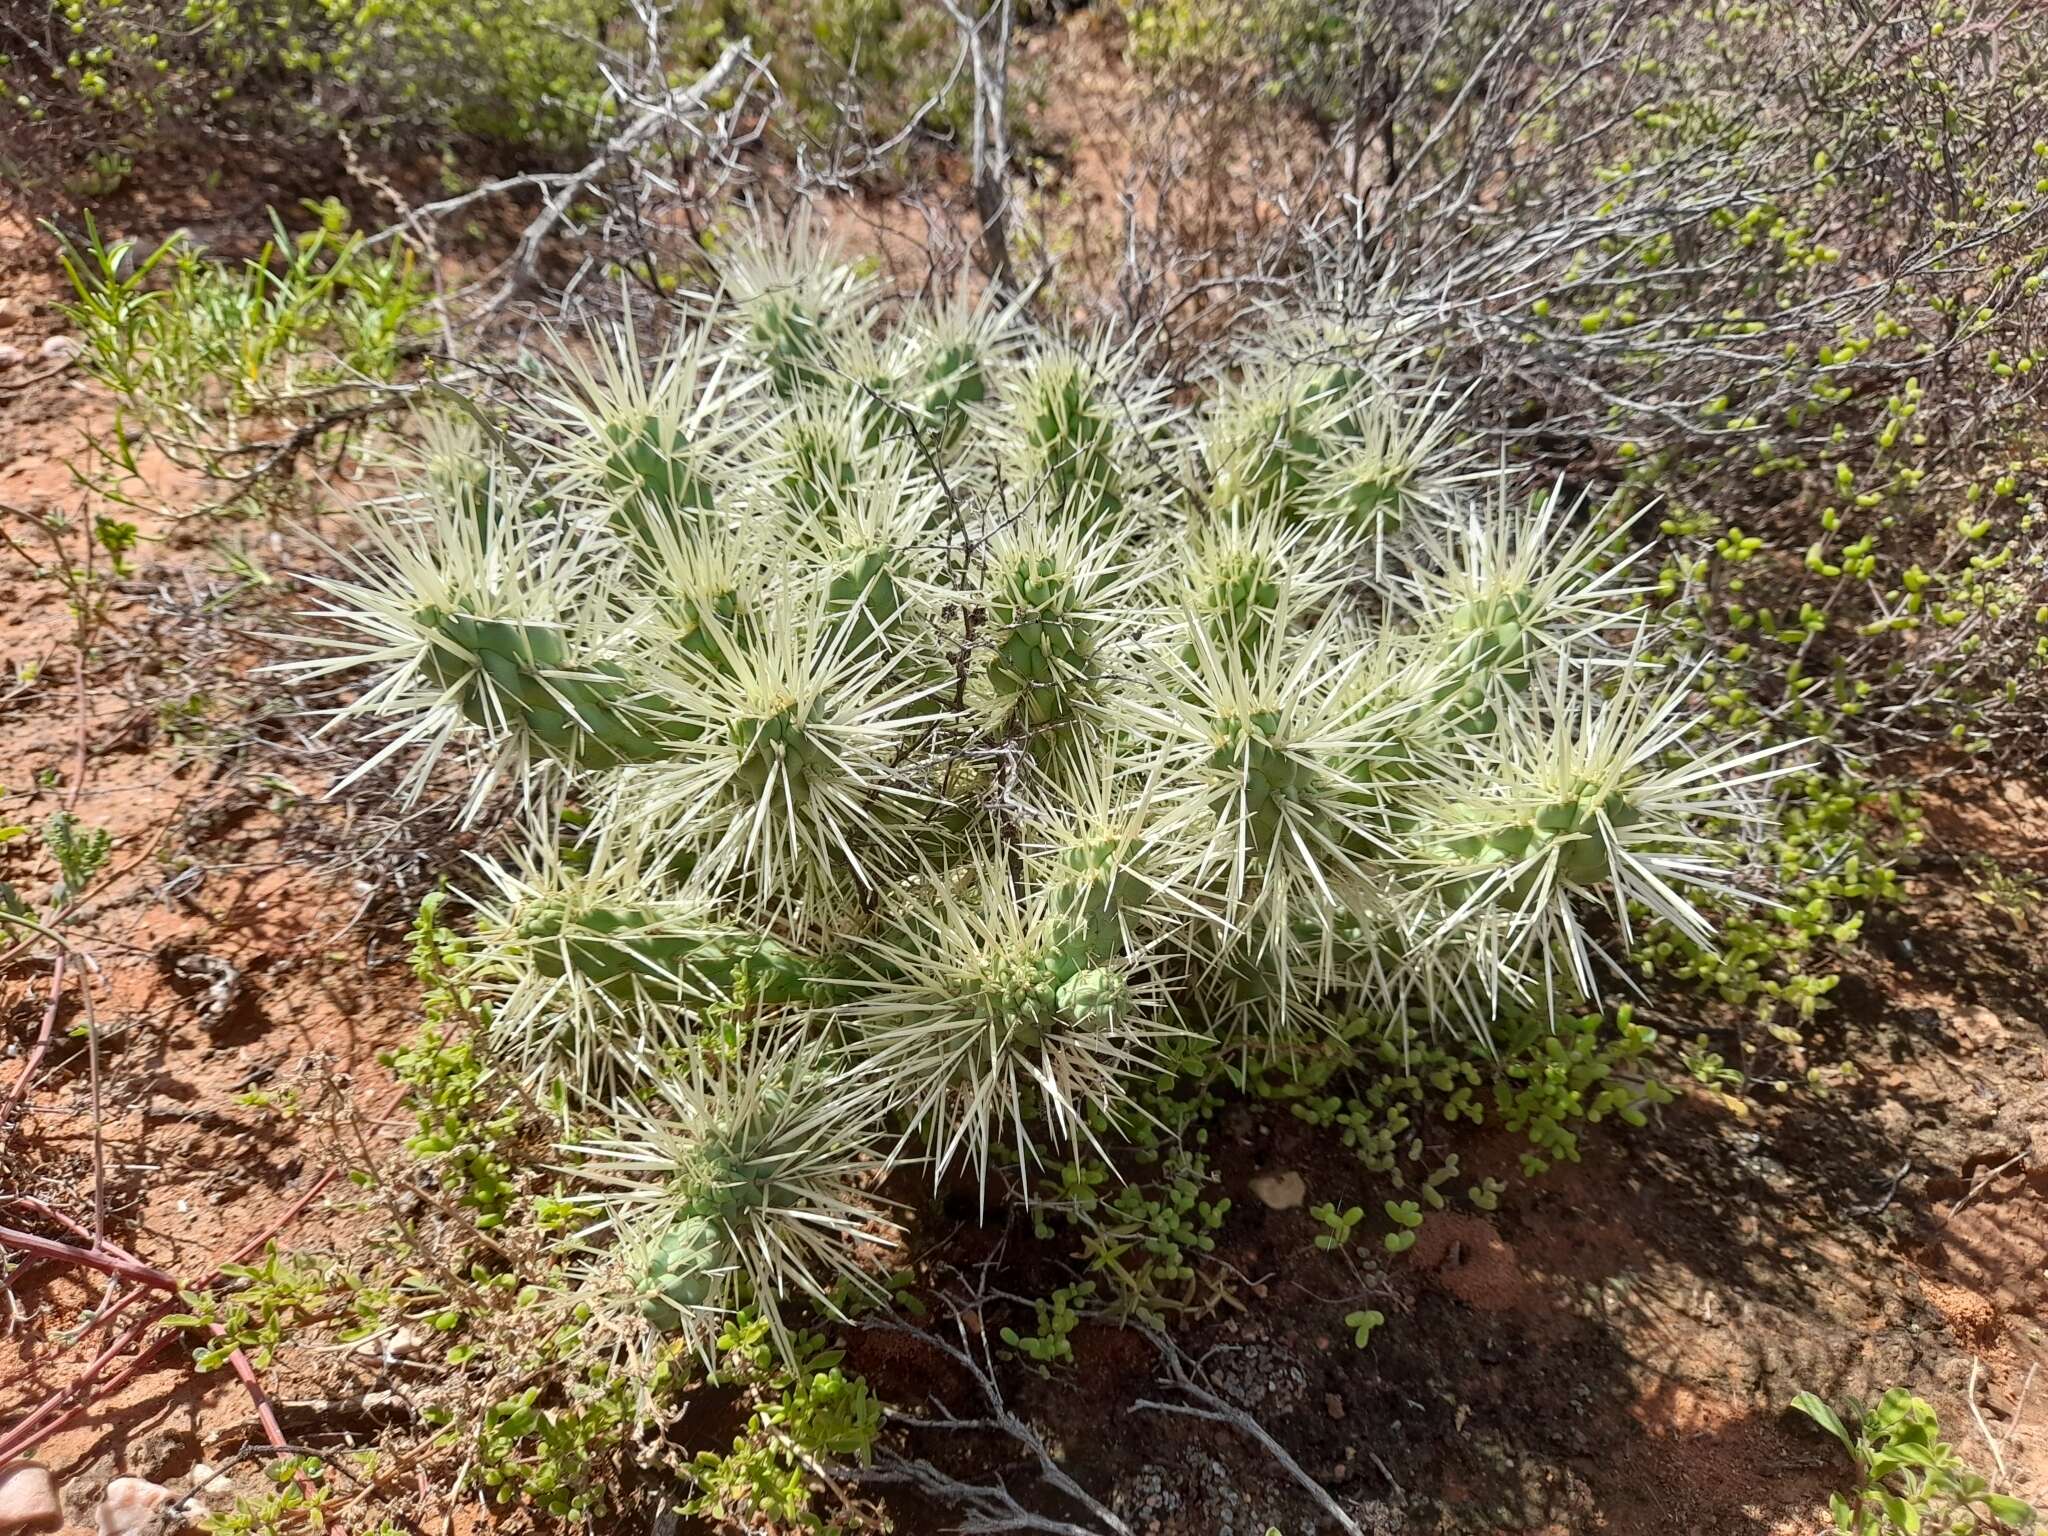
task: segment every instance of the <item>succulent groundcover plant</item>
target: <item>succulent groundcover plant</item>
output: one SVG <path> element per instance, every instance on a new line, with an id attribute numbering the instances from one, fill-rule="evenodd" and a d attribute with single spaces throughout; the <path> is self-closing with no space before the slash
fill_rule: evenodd
<path id="1" fill-rule="evenodd" d="M 320 591 L 312 671 L 367 675 L 337 722 L 412 760 L 415 792 L 437 767 L 468 773 L 473 811 L 518 799 L 517 849 L 476 878 L 470 986 L 488 1001 L 489 1049 L 558 1097 L 568 1144 L 598 1187 L 619 1309 L 655 1331 L 696 1333 L 735 1304 L 842 1298 L 894 1228 L 873 1189 L 899 1164 L 979 1184 L 1112 1134 L 1190 1041 L 1228 1062 L 1279 1052 L 1326 1021 L 1371 1009 L 1462 1032 L 1580 1002 L 1602 984 L 1602 944 L 1649 915 L 1707 942 L 1701 898 L 1733 894 L 1766 757 L 1700 737 L 1691 676 L 1646 628 L 1625 536 L 1555 486 L 1527 491 L 1461 452 L 1452 414 L 1413 356 L 1346 340 L 1327 320 L 1278 319 L 1197 394 L 1148 378 L 1138 348 L 1047 337 L 993 303 L 905 304 L 825 249 L 755 239 L 736 248 L 717 299 L 683 315 L 662 347 L 626 331 L 556 365 L 544 399 L 498 410 L 489 429 L 445 423 Z"/>

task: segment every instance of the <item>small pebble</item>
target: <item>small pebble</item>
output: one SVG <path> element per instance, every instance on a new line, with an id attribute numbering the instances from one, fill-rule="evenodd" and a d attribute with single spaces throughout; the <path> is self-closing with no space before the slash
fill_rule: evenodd
<path id="1" fill-rule="evenodd" d="M 1281 1173 L 1254 1176 L 1249 1182 L 1252 1192 L 1268 1208 L 1276 1210 L 1289 1210 L 1299 1208 L 1305 1200 L 1306 1186 L 1303 1176 L 1298 1172 L 1289 1170 Z"/>
<path id="2" fill-rule="evenodd" d="M 82 343 L 75 337 L 61 334 L 51 336 L 44 341 L 39 349 L 40 355 L 44 360 L 51 362 L 67 361 L 77 356 L 82 350 Z"/>
<path id="3" fill-rule="evenodd" d="M 148 1536 L 156 1530 L 158 1512 L 177 1497 L 170 1489 L 137 1477 L 120 1477 L 111 1481 L 96 1511 L 98 1536 Z"/>
<path id="4" fill-rule="evenodd" d="M 233 1504 L 234 1488 L 230 1478 L 202 1462 L 194 1465 L 189 1473 L 190 1499 L 202 1511 L 222 1511 Z"/>
<path id="5" fill-rule="evenodd" d="M 0 343 L 0 369 L 15 366 L 25 361 L 27 354 L 23 349 L 10 344 Z"/>
<path id="6" fill-rule="evenodd" d="M 54 1479 L 48 1469 L 32 1461 L 17 1461 L 0 1468 L 0 1533 L 7 1534 L 56 1530 L 64 1520 Z"/>

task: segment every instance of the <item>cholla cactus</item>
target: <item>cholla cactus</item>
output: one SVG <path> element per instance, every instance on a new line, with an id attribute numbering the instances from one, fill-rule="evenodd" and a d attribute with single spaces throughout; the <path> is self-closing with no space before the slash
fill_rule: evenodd
<path id="1" fill-rule="evenodd" d="M 715 667 L 679 650 L 661 680 L 678 716 L 696 724 L 652 770 L 623 780 L 604 813 L 666 828 L 691 859 L 698 883 L 773 917 L 814 926 L 847 901 L 874 891 L 913 862 L 912 831 L 930 796 L 902 759 L 937 716 L 932 699 L 945 680 L 902 679 L 891 673 L 866 619 L 874 581 L 852 595 L 851 607 L 813 575 L 808 589 L 786 589 L 763 615 L 749 644 L 720 633 Z"/>
<path id="2" fill-rule="evenodd" d="M 1015 306 L 994 304 L 988 296 L 975 297 L 963 290 L 932 311 L 926 323 L 899 333 L 900 363 L 897 393 L 921 431 L 924 444 L 933 451 L 947 454 L 958 448 L 973 416 L 993 396 L 998 380 L 1010 370 L 1020 341 Z"/>
<path id="3" fill-rule="evenodd" d="M 770 501 L 792 518 L 829 522 L 836 507 L 856 494 L 871 473 L 882 436 L 865 403 L 840 396 L 801 398 L 768 427 L 765 485 Z"/>
<path id="4" fill-rule="evenodd" d="M 1203 812 L 1190 802 L 1171 799 L 1156 765 L 1144 776 L 1129 772 L 1114 755 L 1105 755 L 1076 767 L 1031 815 L 1035 830 L 1027 852 L 1029 876 L 1045 893 L 1047 915 L 1056 927 L 1055 944 L 1091 959 L 1152 952 L 1167 938 L 1193 927 L 1207 928 L 1221 921 L 1193 872 L 1202 850 L 1196 827 Z"/>
<path id="5" fill-rule="evenodd" d="M 1135 1082 L 1154 1065 L 1158 1042 L 1175 1031 L 1164 985 L 1145 952 L 1093 950 L 1054 910 L 1046 890 L 1019 891 L 1001 866 L 981 857 L 960 878 L 941 878 L 910 892 L 893 929 L 864 945 L 840 1016 L 859 1032 L 873 1077 L 901 1086 L 899 1107 L 931 1153 L 936 1174 L 965 1161 L 983 1182 L 998 1141 L 1007 1140 L 1027 1164 L 1042 1161 L 1047 1150 L 1093 1140 L 1090 1117 L 1126 1114 Z"/>
<path id="6" fill-rule="evenodd" d="M 789 1331 L 782 1307 L 796 1297 L 836 1316 L 835 1286 L 874 1296 L 881 1290 L 860 1259 L 856 1244 L 891 1245 L 897 1228 L 874 1191 L 877 1096 L 822 1045 L 788 1030 L 769 1028 L 727 1052 L 704 1046 L 683 1074 L 666 1078 L 646 1102 L 628 1101 L 612 1131 L 569 1149 L 584 1160 L 578 1170 L 603 1188 L 604 1219 L 586 1236 L 612 1229 L 619 1236 L 634 1302 L 644 1323 L 661 1334 L 680 1334 L 709 1355 L 721 1320 L 745 1301 L 757 1307 L 786 1348 Z"/>
<path id="7" fill-rule="evenodd" d="M 1035 510 L 996 530 L 987 543 L 979 593 L 988 658 L 980 670 L 979 691 L 993 733 L 1015 737 L 1041 768 L 1064 773 L 1101 747 L 1101 735 L 1117 717 L 1110 700 L 1115 656 L 1136 626 L 1136 596 L 1146 572 L 1125 540 L 1106 528 L 1090 531 Z"/>
<path id="8" fill-rule="evenodd" d="M 1149 464 L 1158 447 L 1151 439 L 1168 424 L 1164 390 L 1142 377 L 1129 350 L 1104 343 L 1091 346 L 1056 344 L 1045 347 L 1016 367 L 1005 388 L 998 428 L 1003 445 L 1002 473 L 1012 502 L 1043 507 L 1051 518 L 1084 530 L 1121 521 L 1132 509 L 1132 497 L 1151 483 Z"/>
<path id="9" fill-rule="evenodd" d="M 1406 578 L 1422 632 L 1439 647 L 1446 676 L 1437 699 L 1464 729 L 1483 733 L 1496 729 L 1504 711 L 1515 714 L 1544 658 L 1586 657 L 1611 649 L 1602 643 L 1603 632 L 1638 628 L 1626 605 L 1646 588 L 1628 581 L 1641 552 L 1605 562 L 1601 557 L 1615 536 L 1592 520 L 1575 533 L 1569 519 L 1586 509 L 1563 498 L 1561 485 L 1520 505 L 1504 483 L 1431 551 L 1431 558 Z"/>
<path id="10" fill-rule="evenodd" d="M 465 738 L 486 741 L 494 766 L 476 780 L 476 802 L 505 767 L 522 772 L 544 762 L 593 771 L 659 759 L 670 753 L 679 722 L 644 677 L 635 605 L 610 599 L 601 563 L 532 478 L 495 466 L 470 483 L 429 474 L 423 506 L 365 512 L 363 543 L 342 558 L 347 575 L 311 578 L 324 600 L 313 612 L 339 629 L 314 641 L 335 655 L 286 666 L 309 676 L 374 668 L 372 685 L 338 712 L 338 720 L 379 719 L 388 743 L 355 771 L 359 775 L 395 755 L 421 748 L 408 793 L 417 794 L 444 748 Z"/>
<path id="11" fill-rule="evenodd" d="M 463 978 L 486 1008 L 492 1051 L 545 1094 L 558 1082 L 570 1090 L 566 1102 L 577 1105 L 662 1073 L 667 1063 L 688 1058 L 708 1012 L 740 1005 L 774 1008 L 806 996 L 808 963 L 774 936 L 724 922 L 711 898 L 675 882 L 660 851 L 632 824 L 608 823 L 583 847 L 565 847 L 556 837 L 551 816 L 538 815 L 514 863 L 481 862 L 484 890 L 476 896 L 476 942 Z"/>
<path id="12" fill-rule="evenodd" d="M 1317 614 L 1360 575 L 1360 543 L 1342 527 L 1289 525 L 1273 506 L 1249 510 L 1232 503 L 1195 522 L 1176 570 L 1184 613 L 1221 647 L 1255 657 L 1287 616 Z"/>
<path id="13" fill-rule="evenodd" d="M 1704 943 L 1714 901 L 1739 893 L 1723 834 L 1770 765 L 1694 742 L 1693 677 L 1653 663 L 1621 535 L 1555 492 L 1536 501 L 1460 456 L 1454 410 L 1398 344 L 1349 355 L 1342 328 L 1316 327 L 1310 356 L 1271 346 L 1218 368 L 1231 382 L 1183 412 L 1130 347 L 1043 340 L 996 307 L 887 305 L 857 266 L 806 240 L 744 242 L 708 315 L 651 360 L 627 334 L 587 368 L 564 362 L 539 414 L 511 412 L 506 437 L 536 469 L 509 473 L 487 434 L 441 435 L 321 598 L 334 653 L 305 668 L 370 674 L 342 716 L 384 732 L 383 754 L 474 743 L 492 774 L 570 797 L 590 825 L 566 850 L 550 820 L 487 878 L 472 980 L 491 1006 L 490 1049 L 532 1079 L 557 1082 L 620 1195 L 610 1273 L 657 1327 L 830 1289 L 857 1273 L 848 1236 L 874 1219 L 864 1180 L 905 1159 L 988 1183 L 1005 1157 L 1036 1163 L 1126 1123 L 1138 1085 L 1202 1036 L 1220 1057 L 1282 1053 L 1325 1020 L 1371 1008 L 1467 1032 L 1595 990 L 1599 931 L 1628 936 L 1644 910 Z"/>
<path id="14" fill-rule="evenodd" d="M 713 672 L 731 674 L 734 655 L 758 642 L 766 608 L 776 587 L 770 569 L 776 558 L 787 558 L 787 528 L 776 518 L 742 515 L 732 518 L 653 519 L 636 532 L 634 565 L 648 593 L 650 649 L 661 656 L 682 657 Z M 697 734 L 698 723 L 683 718 L 673 729 L 678 736 Z"/>
<path id="15" fill-rule="evenodd" d="M 850 484 L 813 482 L 809 511 L 792 520 L 787 533 L 795 548 L 816 563 L 832 613 L 847 626 L 846 644 L 857 653 L 874 647 L 879 658 L 892 658 L 912 643 L 910 606 L 934 551 L 940 504 L 939 488 L 918 473 L 906 451 L 878 445 L 863 454 L 858 477 Z"/>
<path id="16" fill-rule="evenodd" d="M 1745 839 L 1755 837 L 1753 787 L 1786 770 L 1781 749 L 1744 750 L 1726 745 L 1685 751 L 1687 687 L 1632 667 L 1612 692 L 1603 692 L 1591 663 L 1566 661 L 1540 675 L 1551 696 L 1541 721 L 1518 716 L 1485 755 L 1484 791 L 1450 799 L 1436 788 L 1435 843 L 1424 845 L 1445 905 L 1439 929 L 1474 936 L 1478 953 L 1518 968 L 1531 956 L 1543 964 L 1563 963 L 1581 994 L 1597 994 L 1592 945 L 1579 915 L 1589 907 L 1606 912 L 1626 943 L 1631 942 L 1631 906 L 1639 906 L 1703 946 L 1711 945 L 1713 930 L 1687 891 L 1719 896 L 1739 894 L 1726 875 Z"/>
<path id="17" fill-rule="evenodd" d="M 1310 499 L 1310 481 L 1342 450 L 1357 397 L 1327 372 L 1283 365 L 1255 368 L 1247 377 L 1224 387 L 1213 401 L 1201 430 L 1200 449 L 1207 476 L 1207 496 L 1211 512 L 1235 512 L 1241 515 L 1272 514 L 1291 519 L 1310 516 L 1317 509 Z"/>
<path id="18" fill-rule="evenodd" d="M 1333 613 L 1299 635 L 1291 631 L 1285 602 L 1255 650 L 1220 642 L 1205 623 L 1191 616 L 1169 675 L 1168 693 L 1155 716 L 1156 745 L 1169 774 L 1207 813 L 1206 835 L 1195 878 L 1216 894 L 1225 923 L 1242 932 L 1253 953 L 1285 967 L 1302 950 L 1298 925 L 1304 921 L 1376 922 L 1395 890 L 1388 869 L 1401 855 L 1394 809 L 1412 748 L 1402 724 L 1415 702 L 1392 691 L 1360 687 L 1370 656 L 1336 642 L 1345 629 Z M 1311 945 L 1319 968 L 1327 968 L 1325 948 Z"/>
<path id="19" fill-rule="evenodd" d="M 1374 577 L 1383 575 L 1388 545 L 1400 535 L 1426 530 L 1455 514 L 1457 489 L 1472 476 L 1459 473 L 1450 442 L 1456 417 L 1437 389 L 1410 402 L 1392 395 L 1360 392 L 1342 371 L 1321 374 L 1321 389 L 1356 402 L 1335 418 L 1332 446 L 1307 469 L 1302 504 L 1304 517 L 1341 524 L 1373 551 Z"/>
<path id="20" fill-rule="evenodd" d="M 1452 446 L 1456 417 L 1438 389 L 1404 395 L 1372 369 L 1269 358 L 1217 398 L 1204 425 L 1200 450 L 1208 477 L 1207 496 L 1212 512 L 1241 518 L 1263 516 L 1312 526 L 1320 540 L 1330 539 L 1334 524 L 1369 553 L 1369 576 L 1383 578 L 1389 547 L 1400 535 L 1426 535 L 1456 514 L 1459 490 L 1474 478 Z"/>
<path id="21" fill-rule="evenodd" d="M 835 390 L 842 375 L 834 365 L 833 352 L 851 337 L 865 332 L 878 290 L 872 275 L 834 252 L 807 220 L 776 234 L 759 227 L 744 231 L 722 249 L 720 292 L 712 302 L 712 315 L 722 321 L 731 344 L 747 364 L 764 372 L 775 394 L 792 399 L 808 391 Z"/>
<path id="22" fill-rule="evenodd" d="M 699 333 L 686 333 L 653 365 L 643 363 L 636 330 L 623 326 L 597 348 L 594 367 L 565 346 L 562 351 L 563 386 L 543 400 L 542 419 L 552 441 L 563 445 L 558 461 L 572 498 L 602 505 L 629 546 L 643 550 L 655 530 L 708 512 L 718 500 L 724 476 L 722 460 L 738 419 L 738 408 L 756 384 L 727 358 L 711 354 Z"/>

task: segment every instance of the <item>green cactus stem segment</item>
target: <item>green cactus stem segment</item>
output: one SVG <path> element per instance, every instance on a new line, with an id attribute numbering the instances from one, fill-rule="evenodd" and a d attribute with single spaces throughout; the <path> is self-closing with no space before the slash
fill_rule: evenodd
<path id="1" fill-rule="evenodd" d="M 1531 678 L 1533 595 L 1525 591 L 1497 595 L 1464 604 L 1451 615 L 1448 629 L 1458 638 L 1452 679 L 1441 686 L 1434 696 L 1456 728 L 1468 734 L 1491 734 L 1499 724 L 1493 701 L 1498 688 L 1525 695 Z"/>
<path id="2" fill-rule="evenodd" d="M 1064 518 L 1087 527 L 1120 517 L 1124 508 L 1122 478 L 1116 463 L 1114 420 L 1096 396 L 1083 372 L 1077 368 L 1068 372 L 1043 393 L 1023 424 L 1026 442 L 1050 503 Z"/>
<path id="3" fill-rule="evenodd" d="M 921 407 L 941 447 L 950 447 L 964 430 L 969 407 L 981 404 L 987 398 L 988 386 L 980 349 L 972 340 L 962 338 L 940 347 L 925 364 L 920 381 L 922 388 Z"/>
<path id="4" fill-rule="evenodd" d="M 1494 903 L 1512 908 L 1524 905 L 1539 889 L 1546 867 L 1554 867 L 1556 883 L 1583 890 L 1606 883 L 1615 875 L 1616 851 L 1612 835 L 1639 824 L 1644 818 L 1620 790 L 1602 793 L 1599 786 L 1586 781 L 1577 786 L 1574 797 L 1542 808 L 1528 820 L 1489 832 L 1454 838 L 1447 844 L 1450 854 L 1473 870 L 1451 884 L 1459 900 L 1469 900 L 1493 870 L 1517 872 L 1495 885 Z"/>
<path id="5" fill-rule="evenodd" d="M 1123 840 L 1106 838 L 1069 847 L 1061 854 L 1053 872 L 1049 911 L 1059 930 L 1062 947 L 1093 962 L 1121 952 L 1124 941 L 1124 914 L 1138 909 L 1148 894 L 1143 882 L 1130 870 Z"/>
<path id="6" fill-rule="evenodd" d="M 667 605 L 675 627 L 675 642 L 680 650 L 704 662 L 718 672 L 729 673 L 731 664 L 726 647 L 736 637 L 744 639 L 741 593 L 736 585 L 724 585 L 713 591 L 677 596 Z"/>
<path id="7" fill-rule="evenodd" d="M 735 787 L 750 799 L 759 800 L 768 796 L 780 780 L 786 782 L 790 795 L 802 797 L 813 774 L 828 776 L 832 770 L 831 758 L 807 735 L 797 702 L 787 700 L 761 712 L 738 716 L 728 726 L 728 740 L 739 757 L 733 780 Z"/>
<path id="8" fill-rule="evenodd" d="M 1012 703 L 1012 714 L 1030 729 L 1052 725 L 1071 718 L 1077 696 L 1094 678 L 1096 655 L 1095 624 L 1082 613 L 1079 594 L 1051 555 L 1022 558 L 999 578 L 989 602 L 989 616 L 999 635 L 985 675 L 998 698 Z"/>
<path id="9" fill-rule="evenodd" d="M 1414 478 L 1411 470 L 1379 459 L 1361 459 L 1340 466 L 1325 494 L 1326 510 L 1355 532 L 1381 539 L 1400 531 Z"/>
<path id="10" fill-rule="evenodd" d="M 1271 560 L 1257 551 L 1238 549 L 1220 553 L 1198 577 L 1193 602 L 1216 640 L 1236 647 L 1248 660 L 1257 654 L 1283 601 L 1280 574 Z M 1191 670 L 1197 665 L 1197 651 L 1191 641 L 1182 657 Z"/>
<path id="11" fill-rule="evenodd" d="M 717 1290 L 719 1276 L 731 1268 L 717 1223 L 703 1215 L 687 1214 L 658 1239 L 648 1253 L 640 1287 L 640 1316 L 660 1332 L 679 1332 L 709 1304 Z"/>
<path id="12" fill-rule="evenodd" d="M 785 398 L 825 387 L 829 379 L 826 363 L 830 335 L 828 319 L 812 307 L 787 295 L 766 295 L 755 302 L 748 323 L 749 340 L 768 367 L 771 387 Z"/>
<path id="13" fill-rule="evenodd" d="M 494 730 L 507 726 L 522 731 L 554 756 L 583 768 L 600 770 L 667 758 L 684 733 L 683 723 L 662 711 L 612 662 L 573 667 L 563 631 L 550 625 L 474 617 L 430 607 L 417 610 L 414 620 L 432 636 L 421 661 L 424 674 L 436 687 L 455 691 L 457 706 L 469 723 Z"/>
<path id="14" fill-rule="evenodd" d="M 842 422 L 799 421 L 790 427 L 786 439 L 787 466 L 779 481 L 782 493 L 792 509 L 829 531 L 837 531 L 837 511 L 852 496 L 859 479 L 859 455 L 868 446 L 856 441 L 853 432 Z"/>
<path id="15" fill-rule="evenodd" d="M 1077 971 L 1060 986 L 1055 997 L 1060 1016 L 1076 1027 L 1098 1033 L 1110 1030 L 1120 1022 L 1128 1001 L 1127 989 L 1121 977 L 1106 968 L 1091 966 Z"/>
<path id="16" fill-rule="evenodd" d="M 739 1267 L 732 1253 L 733 1232 L 777 1208 L 800 1208 L 803 1193 L 780 1180 L 774 1163 L 745 1161 L 715 1131 L 697 1148 L 681 1187 L 686 1197 L 677 1220 L 649 1249 L 641 1290 L 641 1315 L 661 1332 L 676 1332 L 710 1304 L 722 1289 L 721 1281 Z"/>
<path id="17" fill-rule="evenodd" d="M 1217 510 L 1237 509 L 1241 514 L 1275 510 L 1285 515 L 1299 515 L 1306 505 L 1312 477 L 1330 451 L 1325 439 L 1303 426 L 1303 410 L 1291 405 L 1273 404 L 1243 426 L 1234 448 L 1217 468 L 1210 501 Z"/>
<path id="18" fill-rule="evenodd" d="M 842 563 L 828 586 L 828 598 L 834 613 L 850 617 L 849 647 L 857 651 L 885 642 L 896 632 L 908 605 L 908 595 L 899 576 L 902 554 L 889 546 L 872 546 L 856 552 Z"/>
<path id="19" fill-rule="evenodd" d="M 1223 783 L 1211 796 L 1217 811 L 1228 816 L 1239 803 L 1254 847 L 1269 855 L 1286 835 L 1289 821 L 1314 814 L 1315 769 L 1275 743 L 1280 731 L 1280 716 L 1274 711 L 1256 711 L 1246 718 L 1227 718 L 1217 723 L 1208 767 Z"/>
<path id="20" fill-rule="evenodd" d="M 1100 1034 L 1116 1027 L 1129 1001 L 1123 978 L 1108 969 L 1087 964 L 1077 948 L 1046 951 L 997 951 L 987 958 L 975 1004 L 986 1027 L 986 1053 L 1033 1052 L 1059 1032 L 1077 1030 Z"/>
<path id="21" fill-rule="evenodd" d="M 805 966 L 800 957 L 772 937 L 729 931 L 678 932 L 664 927 L 656 914 L 639 909 L 599 907 L 572 914 L 556 908 L 532 915 L 517 930 L 539 973 L 556 980 L 571 972 L 622 1001 L 634 995 L 678 1002 L 705 1002 L 745 996 L 756 1005 L 777 1005 L 806 996 Z"/>
<path id="22" fill-rule="evenodd" d="M 706 480 L 694 471 L 691 448 L 674 425 L 658 414 L 649 414 L 637 423 L 621 421 L 608 424 L 603 433 L 610 446 L 603 467 L 604 484 L 621 505 L 615 520 L 621 532 L 646 544 L 650 513 L 673 519 L 686 512 L 706 509 L 712 505 L 712 489 Z"/>

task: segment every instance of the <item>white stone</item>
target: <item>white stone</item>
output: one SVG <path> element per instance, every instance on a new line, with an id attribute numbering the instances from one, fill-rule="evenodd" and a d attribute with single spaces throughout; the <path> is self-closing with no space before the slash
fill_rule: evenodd
<path id="1" fill-rule="evenodd" d="M 357 1343 L 352 1351 L 356 1356 L 388 1366 L 400 1363 L 417 1363 L 432 1341 L 432 1335 L 426 1330 L 407 1323 L 390 1334 L 372 1335 Z"/>
<path id="2" fill-rule="evenodd" d="M 0 1533 L 23 1533 L 55 1530 L 64 1522 L 54 1479 L 48 1469 L 32 1461 L 17 1461 L 0 1468 Z"/>
<path id="3" fill-rule="evenodd" d="M 99 1536 L 153 1536 L 159 1527 L 159 1512 L 177 1497 L 170 1489 L 137 1477 L 121 1477 L 112 1480 L 95 1512 Z"/>
<path id="4" fill-rule="evenodd" d="M 195 1513 L 222 1511 L 232 1505 L 235 1491 L 230 1477 L 226 1473 L 217 1472 L 205 1463 L 197 1463 L 191 1469 L 189 1476 L 189 1497 L 193 1506 L 199 1506 Z"/>
<path id="5" fill-rule="evenodd" d="M 27 354 L 23 349 L 10 344 L 0 343 L 0 368 L 16 366 L 26 360 Z"/>
<path id="6" fill-rule="evenodd" d="M 1254 1176 L 1249 1182 L 1251 1190 L 1268 1209 L 1289 1210 L 1300 1207 L 1304 1202 L 1306 1191 L 1305 1181 L 1299 1172 L 1290 1170 L 1278 1174 Z"/>
<path id="7" fill-rule="evenodd" d="M 68 360 L 77 356 L 82 350 L 82 343 L 75 337 L 61 334 L 49 337 L 41 345 L 39 352 L 44 360 L 54 362 Z"/>

